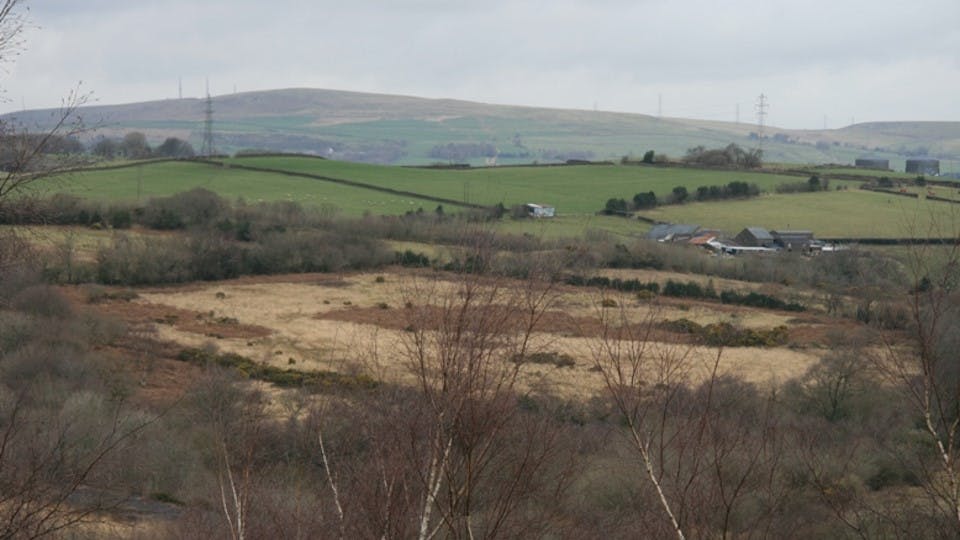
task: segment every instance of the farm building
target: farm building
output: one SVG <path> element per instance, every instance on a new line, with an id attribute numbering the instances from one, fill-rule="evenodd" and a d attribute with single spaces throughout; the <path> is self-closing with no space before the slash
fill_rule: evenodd
<path id="1" fill-rule="evenodd" d="M 661 223 L 653 226 L 646 236 L 649 239 L 655 240 L 659 242 L 671 242 L 686 241 L 693 237 L 700 227 L 699 225 L 683 224 L 675 224 Z"/>
<path id="2" fill-rule="evenodd" d="M 940 174 L 940 163 L 938 159 L 928 158 L 912 158 L 906 160 L 905 168 L 905 172 L 910 173 L 935 176 Z"/>
<path id="3" fill-rule="evenodd" d="M 814 241 L 814 236 L 811 231 L 801 230 L 771 231 L 770 233 L 773 237 L 776 244 L 782 248 L 789 251 L 796 250 L 807 250 Z"/>
<path id="4" fill-rule="evenodd" d="M 721 236 L 721 232 L 717 230 L 710 230 L 704 229 L 696 231 L 694 235 L 689 239 L 688 243 L 692 245 L 701 246 L 708 246 L 710 241 L 714 240 Z"/>
<path id="5" fill-rule="evenodd" d="M 890 168 L 889 159 L 862 157 L 855 160 L 855 167 L 861 168 L 885 170 L 889 170 Z"/>
<path id="6" fill-rule="evenodd" d="M 775 239 L 767 229 L 760 227 L 747 227 L 735 236 L 735 241 L 741 245 L 747 247 L 758 247 L 771 248 L 775 246 Z"/>
<path id="7" fill-rule="evenodd" d="M 555 217 L 555 208 L 552 206 L 543 205 L 534 203 L 526 203 L 524 206 L 529 216 L 537 218 L 550 217 Z"/>

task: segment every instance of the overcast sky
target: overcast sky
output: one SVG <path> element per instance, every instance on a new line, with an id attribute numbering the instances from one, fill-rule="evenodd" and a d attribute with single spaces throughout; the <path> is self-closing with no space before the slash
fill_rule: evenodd
<path id="1" fill-rule="evenodd" d="M 761 92 L 768 97 L 767 124 L 788 128 L 842 127 L 854 121 L 913 120 L 960 120 L 960 0 L 678 0 L 489 0 L 485 2 L 450 0 L 202 0 L 27 0 L 31 22 L 22 56 L 0 67 L 0 87 L 6 90 L 0 112 L 55 106 L 79 80 L 101 105 L 177 97 L 181 77 L 184 97 L 201 97 L 207 77 L 212 95 L 297 86 L 469 100 L 492 103 L 617 111 L 734 121 L 756 122 L 756 101 Z"/>

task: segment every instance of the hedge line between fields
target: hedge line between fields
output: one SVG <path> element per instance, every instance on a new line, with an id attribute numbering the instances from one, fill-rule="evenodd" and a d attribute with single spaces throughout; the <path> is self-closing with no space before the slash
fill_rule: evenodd
<path id="1" fill-rule="evenodd" d="M 236 164 L 212 160 L 193 160 L 197 162 L 215 166 L 275 174 L 323 181 L 382 192 L 394 195 L 410 197 L 435 202 L 474 209 L 486 209 L 486 206 L 450 199 L 402 190 L 398 190 L 355 181 L 308 173 L 296 172 L 287 170 Z"/>

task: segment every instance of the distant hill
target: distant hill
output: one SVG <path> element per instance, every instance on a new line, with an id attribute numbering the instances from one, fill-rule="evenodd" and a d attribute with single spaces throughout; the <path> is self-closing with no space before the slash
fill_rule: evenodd
<path id="1" fill-rule="evenodd" d="M 640 157 L 649 149 L 678 158 L 695 145 L 714 147 L 734 143 L 751 148 L 759 145 L 754 124 L 653 117 L 639 114 L 495 105 L 463 101 L 313 89 L 286 89 L 216 96 L 213 100 L 215 145 L 219 151 L 232 153 L 244 149 L 311 153 L 351 161 L 394 164 L 419 164 L 442 162 L 486 163 L 495 157 L 498 164 L 564 161 L 568 159 L 616 160 L 625 155 Z M 960 160 L 960 122 L 894 122 L 890 123 L 865 123 L 832 130 L 789 130 L 766 126 L 763 147 L 768 161 L 851 164 L 856 157 L 867 154 L 888 158 L 895 167 L 909 154 L 924 153 L 949 160 Z M 189 98 L 127 104 L 84 107 L 81 112 L 87 125 L 99 126 L 92 136 L 117 136 L 132 130 L 143 131 L 154 145 L 169 136 L 181 137 L 200 147 L 204 120 L 204 99 Z M 40 110 L 7 115 L 26 125 L 44 126 L 52 112 Z"/>

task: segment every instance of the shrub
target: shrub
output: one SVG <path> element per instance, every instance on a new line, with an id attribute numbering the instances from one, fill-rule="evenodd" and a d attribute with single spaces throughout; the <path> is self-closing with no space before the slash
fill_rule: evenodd
<path id="1" fill-rule="evenodd" d="M 666 296 L 685 298 L 703 298 L 712 299 L 718 297 L 712 287 L 705 287 L 694 281 L 689 281 L 685 283 L 668 280 L 663 289 L 662 294 Z"/>
<path id="2" fill-rule="evenodd" d="M 666 330 L 679 333 L 692 334 L 697 335 L 701 333 L 703 329 L 702 326 L 695 322 L 685 318 L 680 319 L 664 321 L 660 323 L 660 327 Z"/>
<path id="3" fill-rule="evenodd" d="M 628 212 L 628 204 L 626 200 L 622 198 L 609 198 L 604 207 L 603 213 L 607 215 L 626 215 Z"/>
<path id="4" fill-rule="evenodd" d="M 130 210 L 118 208 L 111 208 L 108 215 L 109 215 L 110 226 L 114 229 L 129 229 L 132 224 L 133 218 Z"/>
<path id="5" fill-rule="evenodd" d="M 0 311 L 0 353 L 6 353 L 17 349 L 27 344 L 34 334 L 36 328 L 32 319 L 23 313 L 8 311 Z"/>
<path id="6" fill-rule="evenodd" d="M 73 311 L 69 301 L 60 291 L 53 287 L 46 285 L 36 285 L 27 288 L 14 296 L 11 303 L 13 307 L 23 312 L 44 317 L 65 319 L 73 316 Z"/>
<path id="7" fill-rule="evenodd" d="M 97 284 L 83 284 L 80 288 L 86 299 L 87 303 L 94 304 L 111 300 L 120 300 L 128 302 L 139 297 L 138 293 L 131 289 L 112 290 Z"/>
<path id="8" fill-rule="evenodd" d="M 788 337 L 788 328 L 782 325 L 769 329 L 747 329 L 739 328 L 728 322 L 713 323 L 705 325 L 701 325 L 688 319 L 682 318 L 663 322 L 658 325 L 665 330 L 695 336 L 708 345 L 715 346 L 742 347 L 777 347 L 786 344 Z"/>
<path id="9" fill-rule="evenodd" d="M 537 352 L 524 355 L 518 354 L 513 356 L 511 360 L 515 363 L 520 364 L 528 363 L 537 364 L 548 364 L 553 365 L 559 368 L 568 367 L 572 367 L 576 365 L 575 359 L 568 354 L 553 352 Z"/>
<path id="10" fill-rule="evenodd" d="M 637 300 L 643 302 L 650 301 L 656 298 L 657 294 L 655 292 L 648 290 L 641 290 L 636 293 Z"/>
<path id="11" fill-rule="evenodd" d="M 916 486 L 921 485 L 921 481 L 915 472 L 911 470 L 903 463 L 891 461 L 883 461 L 877 468 L 865 481 L 866 485 L 873 491 L 878 491 L 888 487 L 892 487 L 900 485 L 905 485 Z"/>
<path id="12" fill-rule="evenodd" d="M 377 381 L 365 375 L 346 375 L 330 371 L 300 371 L 292 369 L 284 369 L 264 364 L 259 364 L 246 357 L 231 353 L 218 354 L 208 350 L 192 348 L 183 350 L 176 356 L 179 360 L 203 366 L 214 365 L 234 370 L 244 377 L 269 382 L 282 387 L 302 387 L 315 390 L 331 387 L 350 389 L 368 389 L 377 386 Z"/>
<path id="13" fill-rule="evenodd" d="M 776 347 L 786 344 L 788 337 L 788 328 L 782 325 L 769 329 L 740 329 L 729 323 L 722 322 L 709 324 L 703 327 L 701 334 L 706 344 L 713 346 L 748 347 Z"/>
<path id="14" fill-rule="evenodd" d="M 190 191 L 167 197 L 150 199 L 145 207 L 143 216 L 144 224 L 152 228 L 165 230 L 211 224 L 221 219 L 229 206 L 217 193 L 201 188 L 197 188 Z"/>
<path id="15" fill-rule="evenodd" d="M 752 291 L 744 295 L 733 291 L 723 291 L 720 295 L 720 299 L 722 303 L 729 304 L 743 305 L 747 306 L 770 309 L 779 309 L 798 312 L 806 309 L 803 305 L 792 302 L 789 303 L 770 296 Z"/>
<path id="16" fill-rule="evenodd" d="M 645 193 L 641 192 L 634 195 L 633 200 L 634 209 L 647 209 L 656 207 L 658 204 L 657 198 L 653 190 Z"/>
<path id="17" fill-rule="evenodd" d="M 190 263 L 190 252 L 181 240 L 162 238 L 135 238 L 127 236 L 118 236 L 111 245 L 99 248 L 97 255 L 97 281 L 106 284 L 119 284 L 130 285 L 183 282 L 191 278 Z"/>
<path id="18" fill-rule="evenodd" d="M 173 495 L 166 492 L 154 492 L 150 494 L 150 498 L 158 502 L 176 505 L 177 506 L 184 506 L 185 503 Z"/>

